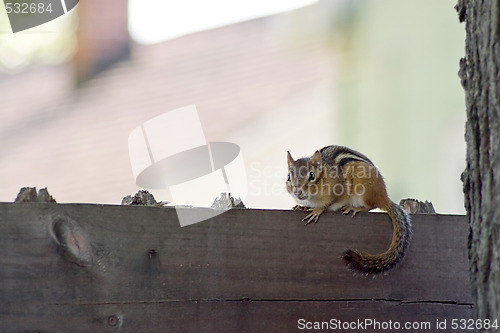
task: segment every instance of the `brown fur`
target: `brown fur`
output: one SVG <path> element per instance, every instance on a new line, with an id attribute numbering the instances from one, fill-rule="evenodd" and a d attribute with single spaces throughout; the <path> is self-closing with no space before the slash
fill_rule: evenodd
<path id="1" fill-rule="evenodd" d="M 359 212 L 379 208 L 387 211 L 393 222 L 393 237 L 389 249 L 382 254 L 374 255 L 354 250 L 347 250 L 343 256 L 349 267 L 370 274 L 380 273 L 388 270 L 400 262 L 406 252 L 411 232 L 411 225 L 410 218 L 403 209 L 389 199 L 383 177 L 370 160 L 363 154 L 342 146 L 328 146 L 314 153 L 312 157 L 294 160 L 289 152 L 288 156 L 289 178 L 287 182 L 287 190 L 299 203 L 305 204 L 311 213 L 304 218 L 305 224 L 316 223 L 320 215 L 326 210 L 342 210 L 346 215 L 353 211 L 353 216 Z"/>

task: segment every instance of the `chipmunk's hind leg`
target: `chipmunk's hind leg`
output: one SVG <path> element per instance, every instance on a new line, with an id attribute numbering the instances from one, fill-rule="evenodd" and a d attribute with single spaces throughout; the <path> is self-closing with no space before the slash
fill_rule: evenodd
<path id="1" fill-rule="evenodd" d="M 354 196 L 349 199 L 348 205 L 342 207 L 342 210 L 344 215 L 349 215 L 351 212 L 353 218 L 357 213 L 361 212 L 365 212 L 370 210 L 374 208 L 372 207 L 371 207 L 365 203 L 365 201 L 362 196 Z"/>

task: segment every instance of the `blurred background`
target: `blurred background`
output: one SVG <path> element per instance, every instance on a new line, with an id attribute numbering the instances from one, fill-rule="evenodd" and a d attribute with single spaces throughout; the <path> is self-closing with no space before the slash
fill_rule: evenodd
<path id="1" fill-rule="evenodd" d="M 460 174 L 465 166 L 464 124 L 465 120 L 464 95 L 457 76 L 459 60 L 463 55 L 465 33 L 454 9 L 455 1 L 415 0 L 355 0 L 221 1 L 112 1 L 84 0 L 70 13 L 43 25 L 15 34 L 11 32 L 4 6 L 0 6 L 0 201 L 13 201 L 22 186 L 46 187 L 59 202 L 104 203 L 118 204 L 125 195 L 134 193 L 139 189 L 133 178 L 128 152 L 128 134 L 149 119 L 185 105 L 196 104 L 207 141 L 232 141 L 241 147 L 248 177 L 249 193 L 243 200 L 248 208 L 290 208 L 295 204 L 285 189 L 287 150 L 295 157 L 310 156 L 315 150 L 331 144 L 346 145 L 367 155 L 384 175 L 391 199 L 413 198 L 432 201 L 438 213 L 464 213 Z"/>

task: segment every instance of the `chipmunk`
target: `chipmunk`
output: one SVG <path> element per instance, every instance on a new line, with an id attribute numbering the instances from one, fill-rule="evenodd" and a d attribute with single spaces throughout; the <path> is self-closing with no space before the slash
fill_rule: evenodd
<path id="1" fill-rule="evenodd" d="M 403 258 L 406 251 L 411 233 L 411 222 L 407 213 L 398 205 L 389 199 L 384 181 L 379 171 L 365 155 L 346 147 L 331 145 L 317 151 L 309 158 L 302 158 L 294 160 L 289 152 L 287 153 L 288 161 L 288 176 L 286 184 L 287 190 L 298 203 L 293 209 L 300 210 L 306 210 L 311 212 L 303 219 L 307 224 L 316 223 L 320 215 L 327 210 L 332 211 L 342 210 L 344 214 L 350 214 L 355 215 L 360 212 L 378 208 L 386 211 L 392 220 L 393 226 L 393 236 L 391 244 L 388 250 L 378 255 L 374 255 L 351 249 L 345 251 L 343 257 L 349 267 L 367 274 L 375 274 L 384 272 L 392 268 Z"/>

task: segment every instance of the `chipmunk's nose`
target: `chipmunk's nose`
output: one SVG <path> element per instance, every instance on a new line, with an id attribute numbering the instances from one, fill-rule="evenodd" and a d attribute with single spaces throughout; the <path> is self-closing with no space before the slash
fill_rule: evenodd
<path id="1" fill-rule="evenodd" d="M 300 189 L 295 189 L 293 193 L 294 193 L 294 194 L 299 200 L 303 200 L 305 197 L 304 192 Z"/>

